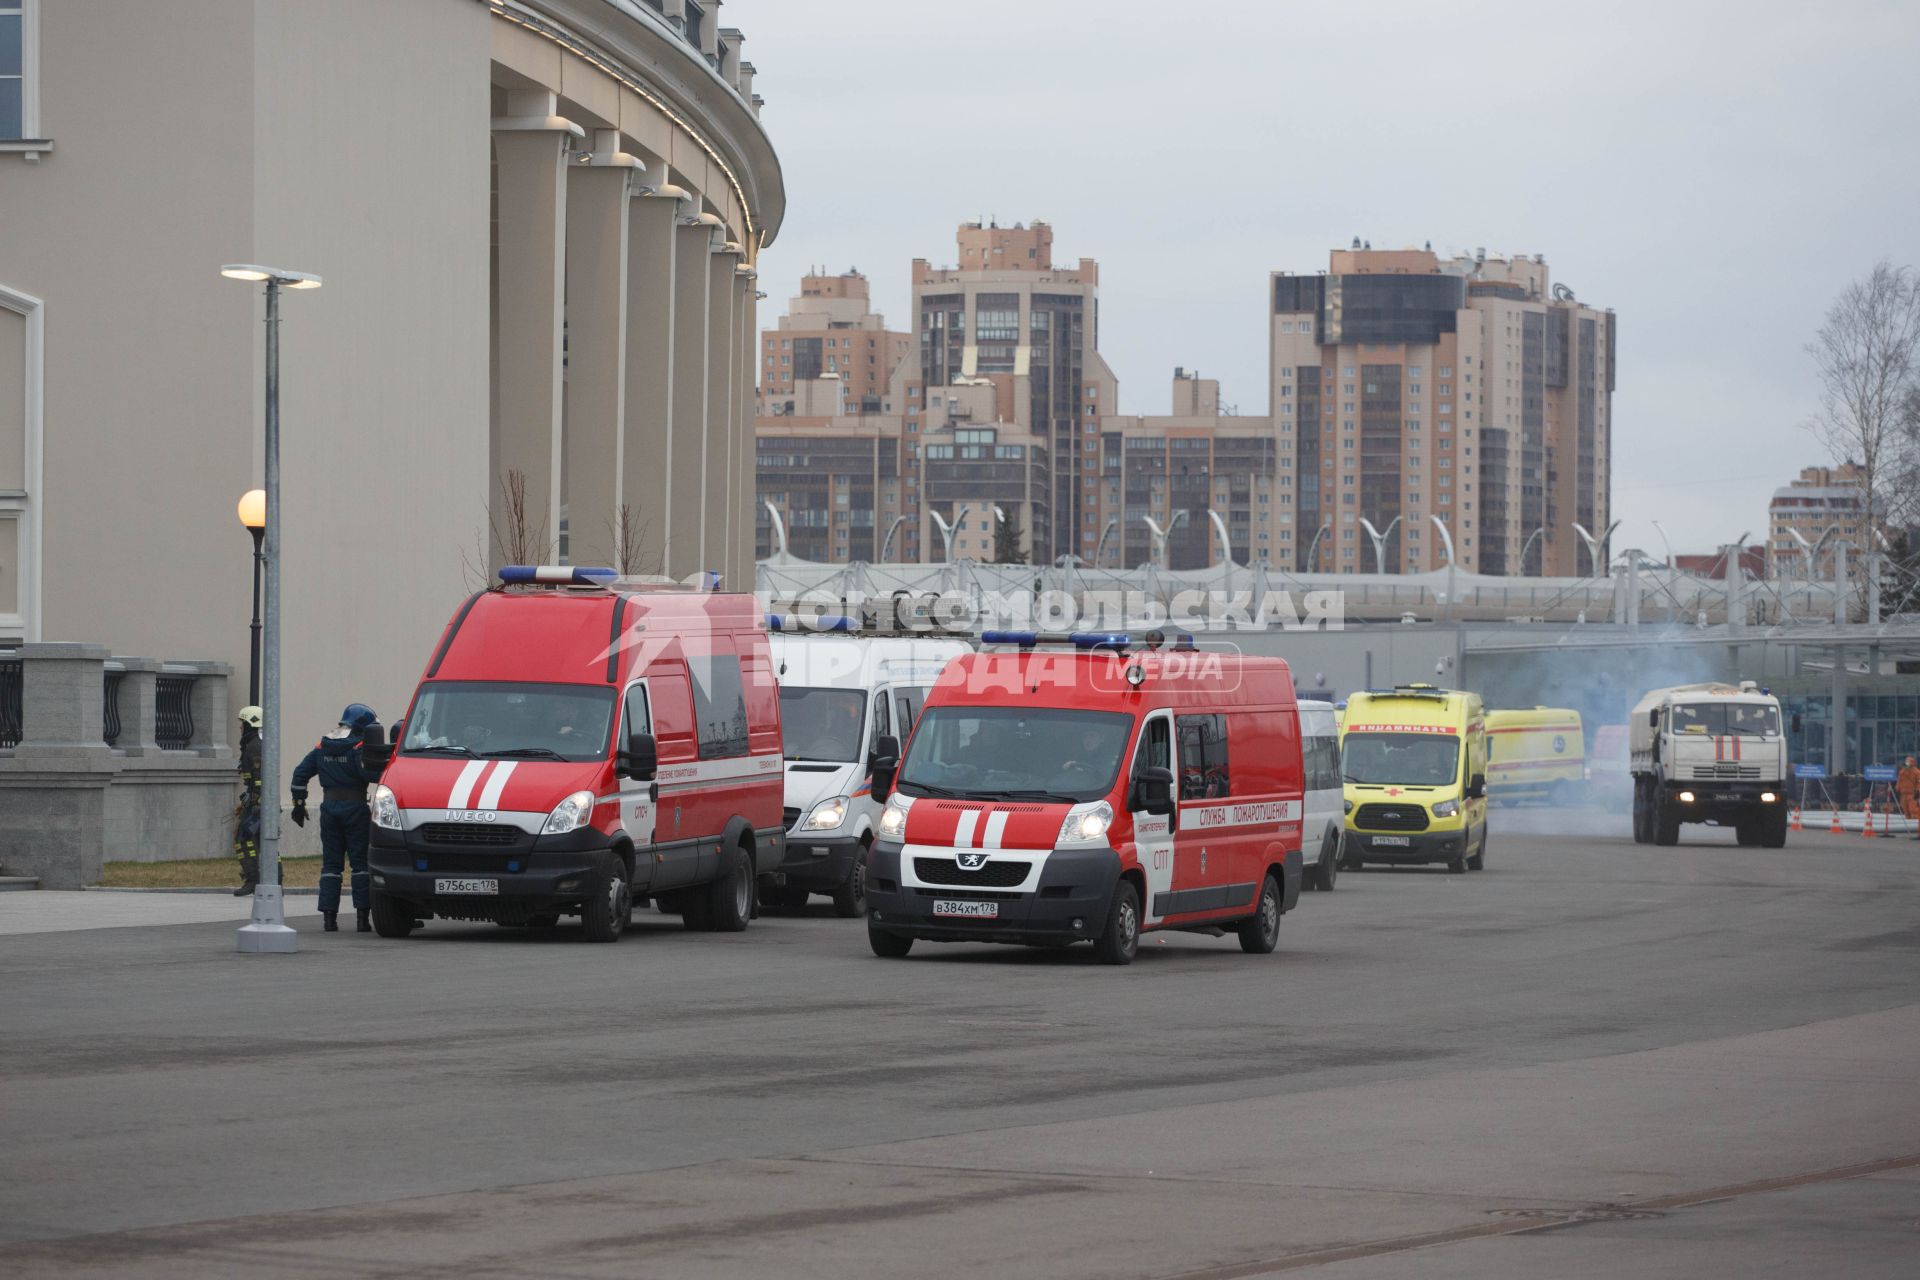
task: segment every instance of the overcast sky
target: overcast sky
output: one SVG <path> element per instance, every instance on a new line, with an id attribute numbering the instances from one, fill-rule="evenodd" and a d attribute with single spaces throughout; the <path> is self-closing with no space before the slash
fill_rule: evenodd
<path id="1" fill-rule="evenodd" d="M 1620 2 L 1580 5 L 1262 0 L 732 0 L 723 17 L 743 29 L 787 180 L 788 215 L 760 270 L 770 324 L 809 265 L 864 271 L 891 326 L 907 330 L 910 260 L 953 263 L 955 225 L 973 217 L 1052 223 L 1057 263 L 1093 256 L 1101 264 L 1101 349 L 1119 377 L 1123 413 L 1166 413 L 1174 365 L 1221 378 L 1223 399 L 1253 414 L 1267 410 L 1268 271 L 1313 272 L 1358 234 L 1376 246 L 1545 254 L 1555 279 L 1619 315 L 1618 385 L 1614 402 L 1615 546 L 1661 550 L 1656 517 L 1681 552 L 1763 533 L 1770 491 L 1823 455 L 1803 426 L 1817 402 L 1806 344 L 1836 292 L 1880 258 L 1920 263 L 1920 3 Z"/>

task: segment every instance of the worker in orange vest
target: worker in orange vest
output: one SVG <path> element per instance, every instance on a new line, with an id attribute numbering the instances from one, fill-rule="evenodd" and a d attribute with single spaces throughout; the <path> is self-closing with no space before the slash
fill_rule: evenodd
<path id="1" fill-rule="evenodd" d="M 1920 764 L 1916 764 L 1916 757 L 1909 755 L 1899 773 L 1896 784 L 1896 791 L 1903 815 L 1916 822 L 1916 839 L 1920 839 Z"/>

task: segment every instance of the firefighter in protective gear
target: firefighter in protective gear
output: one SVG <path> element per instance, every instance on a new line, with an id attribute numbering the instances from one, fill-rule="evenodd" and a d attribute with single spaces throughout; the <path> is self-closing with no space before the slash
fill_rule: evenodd
<path id="1" fill-rule="evenodd" d="M 252 894 L 260 878 L 259 859 L 259 839 L 262 822 L 262 796 L 261 731 L 264 717 L 258 706 L 247 706 L 240 709 L 237 718 L 241 725 L 239 769 L 242 793 L 234 811 L 235 829 L 233 845 L 242 883 L 233 896 L 240 897 Z"/>
<path id="2" fill-rule="evenodd" d="M 307 784 L 317 776 L 322 788 L 319 822 L 323 858 L 318 904 L 325 932 L 336 932 L 342 874 L 351 864 L 351 892 L 359 932 L 369 932 L 370 883 L 367 860 L 371 824 L 366 792 L 383 771 L 385 735 L 372 708 L 355 702 L 343 710 L 338 727 L 326 734 L 295 768 L 291 776 L 292 820 L 303 828 L 307 820 Z M 369 745 L 376 760 L 367 759 Z"/>

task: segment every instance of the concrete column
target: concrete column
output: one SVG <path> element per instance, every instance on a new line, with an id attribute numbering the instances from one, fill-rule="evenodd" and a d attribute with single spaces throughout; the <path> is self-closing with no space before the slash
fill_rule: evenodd
<path id="1" fill-rule="evenodd" d="M 1845 774 L 1847 766 L 1846 745 L 1846 707 L 1848 688 L 1845 646 L 1837 645 L 1828 651 L 1834 656 L 1830 680 L 1831 711 L 1828 762 L 1829 778 L 1837 780 Z M 1844 804 L 1845 796 L 1836 790 L 1836 797 Z"/>
<path id="2" fill-rule="evenodd" d="M 754 412 L 758 359 L 756 290 L 758 281 L 752 271 L 741 269 L 735 276 L 735 308 L 737 365 L 733 401 L 734 411 L 735 457 L 732 523 L 734 552 L 727 582 L 732 590 L 751 590 L 755 572 L 755 532 L 757 516 Z M 880 489 L 875 486 L 876 506 Z"/>
<path id="3" fill-rule="evenodd" d="M 710 317 L 711 229 L 705 224 L 676 228 L 673 275 L 674 329 L 670 483 L 675 500 L 668 520 L 664 572 L 680 579 L 707 566 L 703 509 L 707 500 L 705 471 Z"/>
<path id="4" fill-rule="evenodd" d="M 677 335 L 675 273 L 678 200 L 671 198 L 643 197 L 630 200 L 627 293 L 627 359 L 622 494 L 635 528 L 638 556 L 630 571 L 644 573 L 665 572 L 665 549 L 673 514 L 673 474 L 674 367 Z"/>
<path id="5" fill-rule="evenodd" d="M 118 709 L 121 731 L 116 749 L 129 757 L 157 754 L 159 750 L 155 737 L 157 717 L 157 677 L 162 665 L 158 660 L 140 658 L 123 658 L 118 660 L 124 672 L 119 688 Z"/>
<path id="6" fill-rule="evenodd" d="M 566 352 L 563 496 L 567 509 L 569 563 L 618 566 L 615 532 L 622 493 L 626 380 L 629 229 L 629 168 L 575 165 L 568 176 L 566 242 Z"/>
<path id="7" fill-rule="evenodd" d="M 200 756 L 214 757 L 232 754 L 229 744 L 236 731 L 229 722 L 228 682 L 233 668 L 224 662 L 197 661 L 167 664 L 173 671 L 190 672 L 195 676 L 190 691 L 190 714 L 194 722 L 188 748 Z"/>
<path id="8" fill-rule="evenodd" d="M 729 252 L 711 252 L 707 264 L 709 279 L 708 391 L 703 526 L 705 556 L 700 567 L 718 570 L 731 582 L 733 496 L 737 489 L 733 406 L 738 353 L 734 315 L 737 255 Z"/>
<path id="9" fill-rule="evenodd" d="M 507 116 L 493 120 L 496 167 L 497 247 L 496 341 L 497 411 L 492 433 L 491 511 L 495 559 L 524 555 L 538 562 L 556 561 L 562 468 L 562 331 L 565 279 L 567 179 L 566 164 L 573 139 L 585 131 L 554 114 L 554 94 L 511 90 Z M 502 490 L 510 473 L 518 473 L 525 481 L 525 532 L 516 538 Z"/>
<path id="10" fill-rule="evenodd" d="M 108 751 L 103 736 L 105 664 L 111 654 L 105 646 L 76 643 L 29 643 L 18 647 L 22 663 L 22 741 L 15 756 L 105 756 Z"/>

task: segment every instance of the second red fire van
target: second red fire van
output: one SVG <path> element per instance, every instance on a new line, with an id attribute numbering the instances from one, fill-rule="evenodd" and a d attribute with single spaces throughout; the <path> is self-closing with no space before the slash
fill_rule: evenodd
<path id="1" fill-rule="evenodd" d="M 499 586 L 471 597 L 447 626 L 395 738 L 398 748 L 372 798 L 372 918 L 382 936 L 404 937 L 425 920 L 439 918 L 544 926 L 575 914 L 593 941 L 614 941 L 625 929 L 634 905 L 654 898 L 696 930 L 740 931 L 753 913 L 755 879 L 779 866 L 784 855 L 780 707 L 766 636 L 753 597 L 620 584 L 607 569 L 507 567 Z"/>
<path id="2" fill-rule="evenodd" d="M 1005 648 L 959 657 L 946 665 L 902 753 L 888 743 L 873 773 L 874 794 L 886 801 L 868 858 L 869 940 L 877 955 L 904 957 L 917 939 L 1063 945 L 1089 941 L 1105 963 L 1129 964 L 1145 930 L 1235 931 L 1244 950 L 1262 954 L 1275 949 L 1281 916 L 1297 903 L 1302 866 L 1303 766 L 1292 676 L 1285 661 L 1179 647 L 1146 647 L 1117 632 L 1059 636 L 987 632 L 982 641 Z"/>

